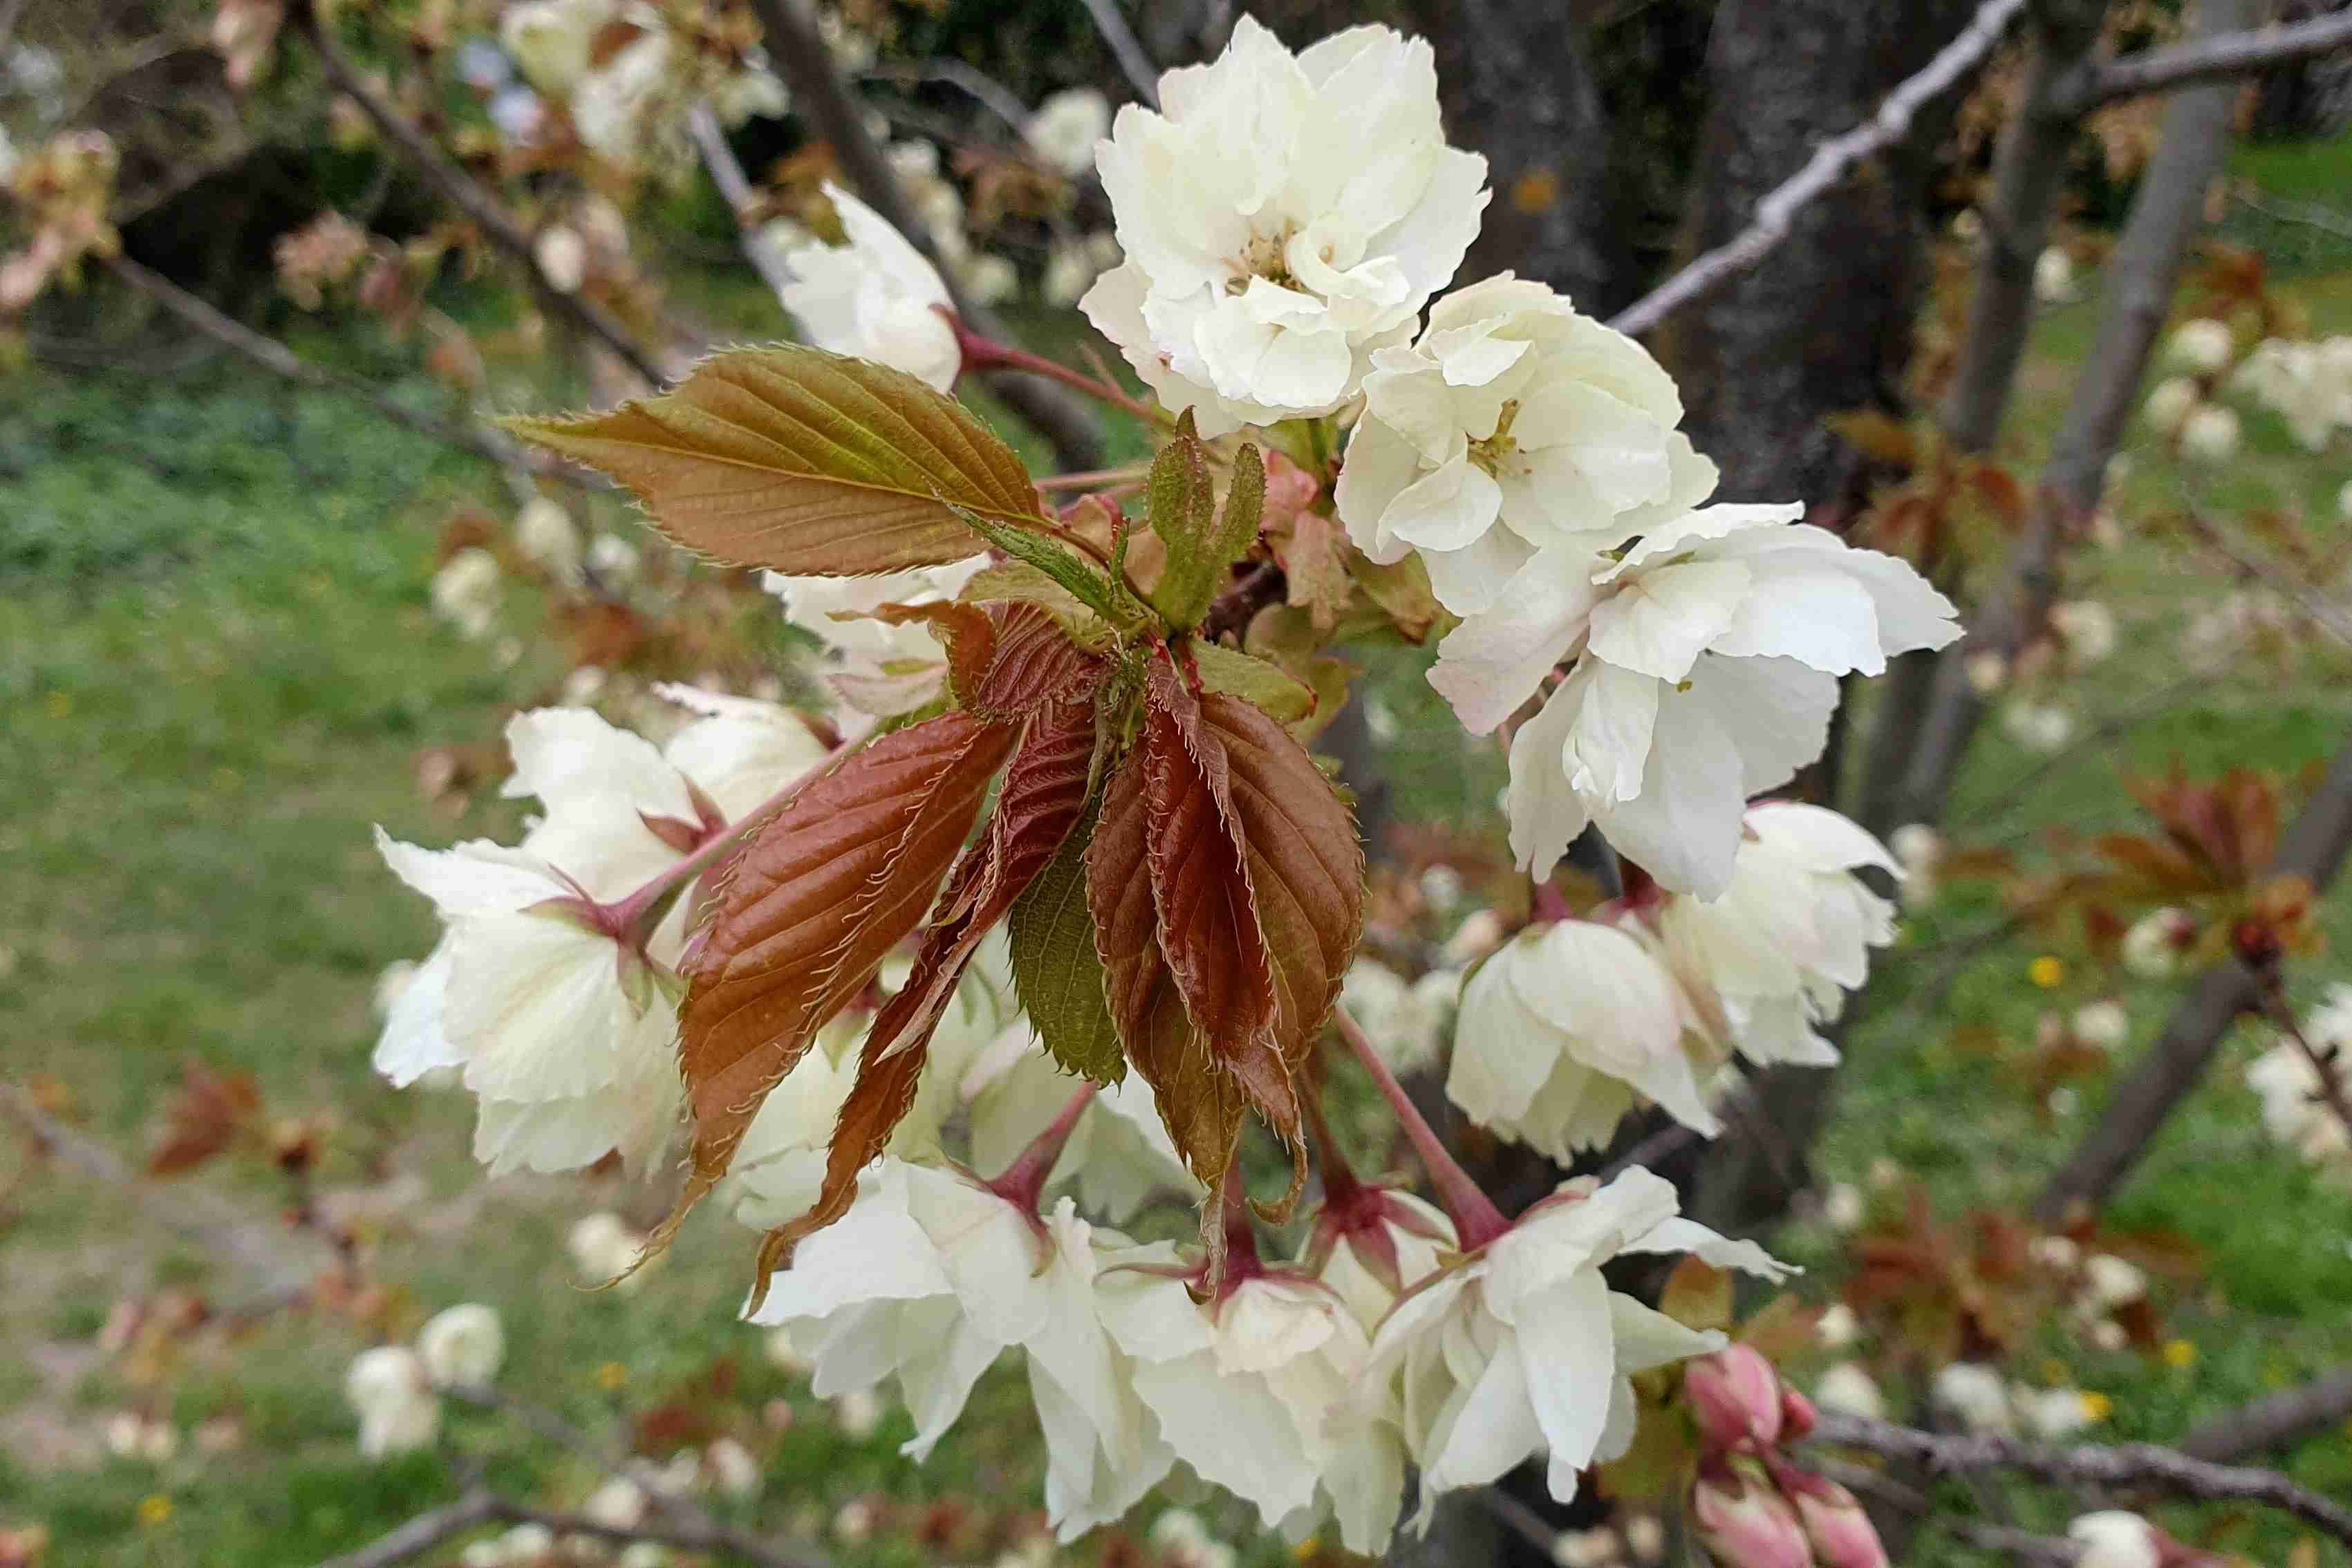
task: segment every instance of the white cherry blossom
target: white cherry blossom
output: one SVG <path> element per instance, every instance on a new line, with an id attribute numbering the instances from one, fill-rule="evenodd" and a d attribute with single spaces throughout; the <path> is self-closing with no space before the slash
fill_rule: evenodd
<path id="1" fill-rule="evenodd" d="M 1474 973 L 1465 992 L 1445 1091 L 1474 1121 L 1565 1163 L 1580 1151 L 1606 1145 L 1624 1114 L 1643 1098 L 1654 1102 L 1682 1123 L 1712 1137 L 1718 1130 L 1685 1037 L 1702 1028 L 1689 997 L 1663 963 L 1631 933 L 1596 921 L 1571 920 L 1524 930 Z"/>
<path id="2" fill-rule="evenodd" d="M 831 684 L 853 706 L 882 717 L 919 706 L 933 696 L 944 673 L 945 650 L 927 625 L 919 620 L 895 624 L 873 617 L 871 612 L 887 604 L 919 605 L 950 600 L 988 562 L 982 554 L 961 562 L 856 577 L 792 576 L 764 573 L 761 584 L 782 602 L 787 622 L 814 635 L 824 644 L 835 671 Z"/>
<path id="3" fill-rule="evenodd" d="M 432 900 L 446 926 L 445 937 L 394 1004 L 374 1057 L 376 1069 L 401 1087 L 436 1068 L 457 1068 L 480 1104 L 474 1151 L 493 1171 L 575 1169 L 617 1149 L 632 1169 L 644 1171 L 667 1145 L 682 1100 L 672 1050 L 676 1018 L 664 987 L 682 946 L 683 909 L 674 910 L 636 955 L 580 911 L 583 898 L 615 903 L 671 867 L 680 853 L 646 826 L 647 816 L 695 826 L 700 817 L 686 781 L 650 743 L 583 710 L 550 709 L 517 716 L 507 731 L 516 767 L 506 794 L 536 796 L 548 813 L 516 848 L 475 839 L 438 852 L 395 841 L 378 830 L 378 849 L 399 878 Z"/>
<path id="4" fill-rule="evenodd" d="M 379 1346 L 360 1352 L 350 1364 L 344 1384 L 346 1399 L 360 1418 L 359 1446 L 364 1458 L 381 1459 L 430 1445 L 439 1431 L 440 1402 L 433 1392 L 425 1364 L 416 1352 L 404 1346 Z"/>
<path id="5" fill-rule="evenodd" d="M 1563 547 L 1543 550 L 1520 569 L 1493 604 L 1446 636 L 1429 679 L 1475 734 L 1491 731 L 1537 693 L 1562 659 L 1574 662 L 1538 713 L 1517 731 L 1507 804 L 1519 867 L 1546 877 L 1589 821 L 1668 889 L 1716 897 L 1730 880 L 1745 798 L 1781 784 L 1821 752 L 1843 673 L 1880 674 L 1893 654 L 1944 646 L 1960 635 L 1951 605 L 1906 563 L 1798 521 L 1795 504 L 1715 504 L 1653 529 L 1614 559 Z"/>
<path id="6" fill-rule="evenodd" d="M 1160 110 L 1122 106 L 1097 160 L 1127 261 L 1097 281 L 1081 306 L 1171 412 L 1193 409 L 1202 435 L 1335 410 L 1358 392 L 1375 350 L 1409 341 L 1418 311 L 1460 266 L 1487 199 L 1485 159 L 1444 145 L 1431 46 L 1382 26 L 1351 27 L 1295 55 L 1246 14 L 1214 62 L 1170 71 L 1160 81 Z"/>
<path id="7" fill-rule="evenodd" d="M 1402 1455 L 1394 1432 L 1380 1422 L 1349 1418 L 1370 1345 L 1355 1314 L 1333 1289 L 1303 1275 L 1271 1269 L 1254 1272 L 1211 1302 L 1195 1302 L 1171 1243 L 1106 1254 L 1097 1292 L 1103 1322 L 1128 1362 L 1132 1387 L 1152 1415 L 1161 1442 L 1200 1476 L 1256 1506 L 1265 1525 L 1302 1531 L 1325 1515 L 1335 1518 L 1342 1543 L 1352 1552 L 1378 1553 L 1393 1531 L 1402 1484 Z"/>
<path id="8" fill-rule="evenodd" d="M 739 821 L 824 760 L 829 752 L 799 714 L 781 704 L 676 684 L 661 684 L 656 693 L 700 717 L 678 731 L 662 748 L 663 760 L 705 795 L 730 822 Z"/>
<path id="9" fill-rule="evenodd" d="M 1376 1330 L 1363 1399 L 1392 1412 L 1421 1476 L 1423 1528 L 1438 1497 L 1451 1489 L 1491 1482 L 1528 1458 L 1547 1454 L 1549 1490 L 1562 1502 L 1574 1498 L 1580 1470 L 1623 1453 L 1634 1435 L 1633 1373 L 1722 1347 L 1721 1335 L 1696 1332 L 1607 1287 L 1601 1267 L 1624 1253 L 1695 1253 L 1710 1264 L 1779 1279 L 1791 1272 L 1751 1243 L 1728 1240 L 1679 1215 L 1672 1184 L 1636 1167 L 1604 1186 L 1589 1177 L 1567 1183 L 1500 1236 L 1406 1294 Z"/>
<path id="10" fill-rule="evenodd" d="M 1097 143 L 1110 132 L 1112 110 L 1108 100 L 1097 89 L 1076 87 L 1057 91 L 1043 100 L 1024 129 L 1024 138 L 1030 149 L 1054 169 L 1070 178 L 1082 176 L 1094 167 Z"/>
<path id="11" fill-rule="evenodd" d="M 1888 945 L 1895 937 L 1895 906 L 1868 889 L 1853 872 L 1873 866 L 1898 878 L 1903 874 L 1884 844 L 1852 821 L 1822 807 L 1790 802 L 1765 802 L 1748 808 L 1730 880 L 1721 897 L 1709 902 L 1686 895 L 1669 895 L 1657 910 L 1658 928 L 1675 973 L 1720 999 L 1732 1044 L 1751 1062 L 1829 1066 L 1839 1055 L 1816 1028 L 1840 1016 L 1845 992 L 1859 988 L 1867 978 L 1870 949 Z"/>
<path id="12" fill-rule="evenodd" d="M 1460 615 L 1488 607 L 1515 572 L 1543 547 L 1611 548 L 1667 515 L 1706 498 L 1716 472 L 1674 428 L 1684 412 L 1675 384 L 1641 345 L 1580 312 L 1546 285 L 1507 273 L 1444 296 L 1430 310 L 1427 326 L 1413 347 L 1379 350 L 1364 383 L 1366 416 L 1354 428 L 1334 497 L 1354 543 L 1376 563 L 1392 563 L 1418 551 L 1441 604 Z"/>
<path id="13" fill-rule="evenodd" d="M 782 303 L 798 320 L 808 341 L 822 348 L 873 361 L 907 372 L 942 392 L 951 386 L 961 368 L 961 353 L 952 323 L 940 311 L 953 309 L 950 291 L 932 263 L 881 216 L 835 184 L 824 186 L 840 218 L 846 243 L 839 247 L 814 242 L 790 250 L 787 260 L 795 280 L 781 291 Z"/>
<path id="14" fill-rule="evenodd" d="M 415 1343 L 433 1384 L 471 1386 L 488 1384 L 501 1366 L 505 1351 L 504 1331 L 497 1310 L 482 1303 L 465 1303 L 444 1310 L 422 1325 Z"/>
<path id="15" fill-rule="evenodd" d="M 923 1458 L 961 1414 L 977 1379 L 1006 1349 L 1024 1349 L 1049 1447 L 1048 1508 L 1068 1533 L 1118 1516 L 1167 1468 L 1164 1451 L 1153 1449 L 1140 1406 L 1126 1387 L 1096 1306 L 1097 1238 L 1066 1198 L 1044 1220 L 963 1173 L 887 1157 L 861 1175 L 857 1197 L 843 1219 L 804 1240 L 751 1321 L 788 1327 L 814 1362 L 813 1391 L 822 1398 L 847 1396 L 894 1378 L 917 1424 L 904 1452 Z"/>

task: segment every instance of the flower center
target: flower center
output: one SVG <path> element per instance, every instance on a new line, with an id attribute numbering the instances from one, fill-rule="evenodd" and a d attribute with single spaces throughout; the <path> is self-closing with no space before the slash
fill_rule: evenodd
<path id="1" fill-rule="evenodd" d="M 1518 455 L 1518 447 L 1510 432 L 1521 405 L 1516 398 L 1502 404 L 1495 430 L 1488 437 L 1468 442 L 1468 456 L 1471 461 L 1491 475 L 1498 475 L 1502 468 Z"/>
<path id="2" fill-rule="evenodd" d="M 1263 278 L 1281 288 L 1297 289 L 1300 287 L 1290 272 L 1286 257 L 1287 244 L 1297 231 L 1295 224 L 1286 224 L 1280 231 L 1270 235 L 1255 233 L 1230 262 L 1234 269 L 1225 285 L 1227 294 L 1237 295 L 1245 291 L 1252 279 Z"/>

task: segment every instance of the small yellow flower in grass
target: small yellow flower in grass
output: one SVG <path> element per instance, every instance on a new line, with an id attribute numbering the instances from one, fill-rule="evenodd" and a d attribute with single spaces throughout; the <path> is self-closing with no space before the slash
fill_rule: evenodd
<path id="1" fill-rule="evenodd" d="M 2196 1363 L 2199 1353 L 2196 1345 L 2184 1339 L 2173 1339 L 2163 1346 L 2161 1353 L 2166 1364 L 2176 1369 L 2187 1369 Z"/>
<path id="2" fill-rule="evenodd" d="M 2084 1412 L 2087 1420 L 2093 1423 L 2104 1422 L 2113 1414 L 2114 1405 L 2112 1398 L 2104 1393 L 2093 1391 L 2084 1391 L 2082 1395 Z"/>
<path id="3" fill-rule="evenodd" d="M 144 1528 L 158 1528 L 170 1520 L 173 1512 L 173 1504 L 169 1497 L 160 1493 L 146 1495 L 137 1505 L 135 1514 L 138 1523 Z"/>
<path id="4" fill-rule="evenodd" d="M 597 1367 L 594 1376 L 597 1387 L 604 1392 L 614 1392 L 625 1387 L 629 1378 L 628 1368 L 618 1361 L 607 1361 Z"/>
<path id="5" fill-rule="evenodd" d="M 2033 959 L 2028 967 L 2028 977 L 2036 987 L 2046 990 L 2054 989 L 2062 984 L 2065 976 L 2065 967 L 2063 962 L 2054 955 L 2043 954 Z"/>
<path id="6" fill-rule="evenodd" d="M 62 720 L 70 716 L 73 710 L 73 701 L 70 694 L 63 691 L 52 691 L 47 696 L 46 706 L 47 714 L 51 719 Z"/>
<path id="7" fill-rule="evenodd" d="M 1294 1561 L 1303 1563 L 1314 1561 L 1322 1550 L 1319 1537 L 1310 1535 L 1291 1547 L 1290 1554 Z"/>

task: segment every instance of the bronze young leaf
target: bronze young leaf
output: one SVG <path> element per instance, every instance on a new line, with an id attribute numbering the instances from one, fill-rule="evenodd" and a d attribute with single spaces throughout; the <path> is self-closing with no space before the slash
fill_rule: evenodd
<path id="1" fill-rule="evenodd" d="M 664 1246 L 688 1211 L 718 1184 L 769 1090 L 805 1055 L 818 1029 L 864 988 L 886 955 L 919 925 L 981 811 L 989 782 L 1013 747 L 1018 731 L 951 711 L 877 740 L 807 788 L 733 858 L 719 891 L 719 907 L 680 1013 L 679 1060 L 694 1120 L 689 1180 L 655 1242 Z"/>
<path id="2" fill-rule="evenodd" d="M 802 574 L 861 574 L 961 560 L 986 547 L 962 513 L 1013 524 L 1036 519 L 1039 503 L 1019 457 L 961 404 L 903 372 L 802 344 L 722 353 L 704 361 L 669 392 L 578 419 L 510 419 L 507 426 L 527 440 L 609 474 L 636 494 L 661 530 L 686 547 L 716 561 Z"/>
<path id="3" fill-rule="evenodd" d="M 959 858 L 905 985 L 884 1005 L 869 1027 L 854 1084 L 837 1119 L 819 1196 L 808 1213 L 769 1233 L 760 1251 L 754 1300 L 764 1294 L 772 1272 L 787 1265 L 796 1243 L 842 1216 L 855 1198 L 858 1173 L 880 1152 L 914 1099 L 930 1040 L 975 950 L 1059 851 L 1085 812 L 1095 734 L 1091 694 L 1043 710 L 1030 721 L 1009 765 L 985 834 Z"/>

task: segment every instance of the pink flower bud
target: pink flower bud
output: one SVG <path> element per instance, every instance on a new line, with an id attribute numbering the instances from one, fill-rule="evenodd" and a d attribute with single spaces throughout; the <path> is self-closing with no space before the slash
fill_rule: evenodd
<path id="1" fill-rule="evenodd" d="M 1700 1539 L 1710 1554 L 1727 1568 L 1811 1568 L 1814 1561 L 1803 1527 L 1796 1513 L 1757 1467 L 1748 1465 L 1710 1475 L 1704 1471 L 1693 1492 L 1692 1507 Z"/>
<path id="2" fill-rule="evenodd" d="M 1821 1487 L 1799 1493 L 1795 1504 L 1822 1568 L 1888 1568 L 1888 1559 L 1872 1521 L 1849 1491 L 1825 1481 Z"/>
<path id="3" fill-rule="evenodd" d="M 1817 1425 L 1817 1412 L 1811 1400 L 1793 1387 L 1783 1384 L 1781 1394 L 1782 1437 L 1790 1442 L 1800 1441 L 1810 1436 Z"/>
<path id="4" fill-rule="evenodd" d="M 1784 1417 L 1780 1377 L 1769 1361 L 1749 1346 L 1736 1344 L 1688 1363 L 1684 1384 L 1704 1440 L 1709 1447 L 1725 1449 L 1769 1447 L 1779 1439 Z"/>

